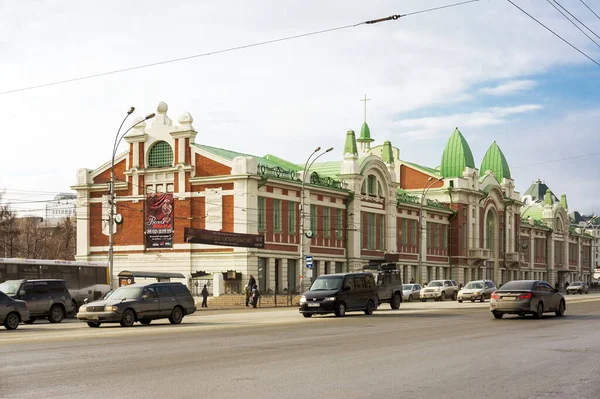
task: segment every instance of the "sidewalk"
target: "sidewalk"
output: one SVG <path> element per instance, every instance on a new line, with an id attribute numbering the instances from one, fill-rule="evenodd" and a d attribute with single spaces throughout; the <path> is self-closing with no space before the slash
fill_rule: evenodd
<path id="1" fill-rule="evenodd" d="M 201 308 L 202 297 L 194 297 L 196 305 L 198 311 L 238 309 L 246 309 L 244 295 L 232 294 L 227 294 L 217 297 L 209 296 L 207 300 L 208 308 Z M 275 295 L 261 295 L 259 298 L 259 302 L 256 308 L 277 308 L 298 307 L 300 295 L 291 296 L 287 295 L 277 295 L 277 303 L 275 303 Z M 250 304 L 249 308 L 253 309 Z"/>

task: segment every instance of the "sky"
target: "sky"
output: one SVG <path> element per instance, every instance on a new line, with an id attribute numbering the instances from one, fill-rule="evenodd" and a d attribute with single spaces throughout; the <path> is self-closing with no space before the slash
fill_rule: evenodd
<path id="1" fill-rule="evenodd" d="M 335 148 L 320 161 L 341 160 L 346 130 L 360 131 L 364 116 L 362 97 L 367 96 L 367 118 L 375 146 L 389 140 L 400 149 L 400 159 L 432 167 L 438 166 L 448 138 L 457 126 L 470 144 L 477 168 L 490 145 L 496 141 L 506 156 L 518 191 L 522 193 L 539 177 L 558 195 L 567 194 L 570 212 L 600 213 L 600 68 L 505 0 L 486 0 L 374 24 L 365 24 L 311 36 L 36 89 L 5 93 L 14 90 L 327 29 L 351 25 L 396 14 L 405 14 L 454 3 L 459 0 L 331 0 L 326 2 L 315 0 L 123 1 L 25 0 L 17 2 L 0 1 L 0 94 L 0 129 L 4 150 L 0 159 L 0 187 L 5 202 L 22 215 L 36 212 L 59 192 L 69 192 L 79 168 L 94 169 L 109 161 L 116 132 L 129 107 L 136 106 L 135 117 L 154 112 L 160 100 L 166 102 L 174 122 L 186 110 L 193 116 L 197 143 L 258 155 L 272 154 L 302 165 L 315 147 Z M 600 38 L 584 29 L 597 45 L 579 31 L 546 1 L 512 0 L 594 60 L 600 63 Z M 559 3 L 600 36 L 600 20 L 578 0 L 563 0 Z M 600 2 L 589 0 L 584 2 L 600 15 Z M 118 152 L 127 150 L 123 140 Z"/>

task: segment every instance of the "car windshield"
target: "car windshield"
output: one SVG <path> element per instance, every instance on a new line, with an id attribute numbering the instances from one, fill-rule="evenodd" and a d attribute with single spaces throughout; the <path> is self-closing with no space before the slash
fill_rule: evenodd
<path id="1" fill-rule="evenodd" d="M 510 281 L 503 285 L 500 289 L 503 290 L 531 290 L 533 287 L 534 282 L 532 281 Z"/>
<path id="2" fill-rule="evenodd" d="M 323 276 L 317 278 L 313 283 L 310 289 L 311 291 L 324 290 L 337 290 L 341 288 L 343 281 L 343 276 Z"/>
<path id="3" fill-rule="evenodd" d="M 438 281 L 434 281 L 429 283 L 428 282 L 427 287 L 439 287 L 443 286 L 442 282 Z"/>
<path id="4" fill-rule="evenodd" d="M 405 284 L 402 286 L 403 290 L 411 290 L 413 286 L 412 284 Z"/>
<path id="5" fill-rule="evenodd" d="M 465 287 L 465 289 L 481 289 L 483 288 L 483 284 L 480 282 L 469 282 Z"/>
<path id="6" fill-rule="evenodd" d="M 15 280 L 9 280 L 0 284 L 0 291 L 10 296 L 15 295 L 16 295 L 18 290 L 21 283 L 21 281 Z"/>
<path id="7" fill-rule="evenodd" d="M 121 287 L 112 292 L 106 299 L 116 300 L 129 299 L 137 299 L 140 295 L 143 287 L 133 287 L 127 286 L 129 287 Z"/>
<path id="8" fill-rule="evenodd" d="M 575 282 L 570 285 L 572 286 L 579 286 L 583 284 L 580 282 Z"/>

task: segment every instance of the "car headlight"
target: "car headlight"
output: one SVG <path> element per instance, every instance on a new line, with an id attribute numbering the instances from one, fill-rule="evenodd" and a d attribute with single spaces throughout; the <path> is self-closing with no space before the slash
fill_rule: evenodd
<path id="1" fill-rule="evenodd" d="M 104 311 L 113 312 L 117 312 L 119 310 L 118 306 L 117 306 L 108 305 L 104 307 Z"/>
<path id="2" fill-rule="evenodd" d="M 479 295 L 482 293 L 480 291 L 476 291 L 472 293 L 475 295 Z"/>
<path id="3" fill-rule="evenodd" d="M 303 294 L 303 296 L 301 296 L 299 303 L 302 304 L 302 303 L 306 303 L 306 298 Z"/>
<path id="4" fill-rule="evenodd" d="M 336 299 L 336 297 L 327 297 L 323 300 L 326 302 L 329 302 L 337 300 Z"/>
<path id="5" fill-rule="evenodd" d="M 440 289 L 441 288 L 437 287 L 436 286 L 435 291 L 440 291 Z"/>

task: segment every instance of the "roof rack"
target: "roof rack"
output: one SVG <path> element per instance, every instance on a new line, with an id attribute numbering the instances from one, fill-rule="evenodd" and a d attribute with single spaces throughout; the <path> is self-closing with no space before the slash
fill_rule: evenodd
<path id="1" fill-rule="evenodd" d="M 398 267 L 396 263 L 383 263 L 381 264 L 371 264 L 363 266 L 362 270 L 365 271 L 373 271 L 381 273 L 381 272 L 394 273 L 396 272 L 399 273 L 401 272 L 400 268 Z"/>

